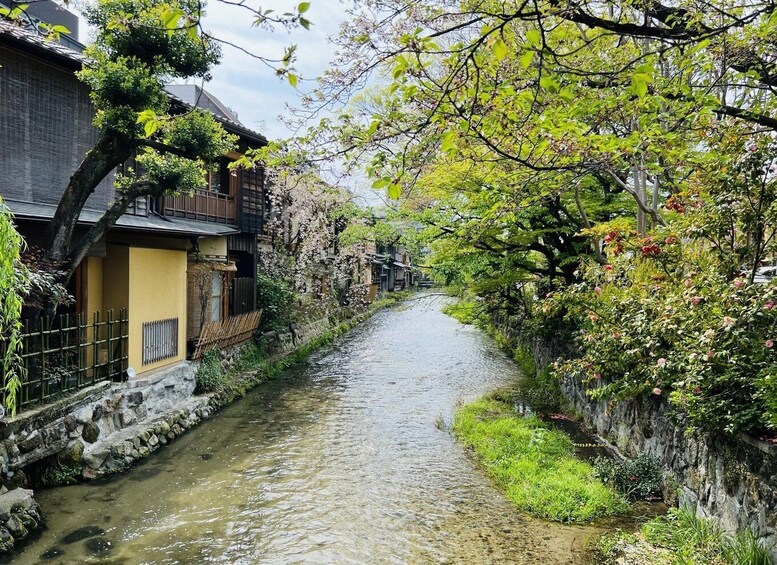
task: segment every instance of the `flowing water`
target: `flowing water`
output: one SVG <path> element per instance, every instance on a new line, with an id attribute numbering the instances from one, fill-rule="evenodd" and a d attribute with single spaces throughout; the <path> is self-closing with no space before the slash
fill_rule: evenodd
<path id="1" fill-rule="evenodd" d="M 13 558 L 13 563 L 366 563 L 542 563 L 583 563 L 583 545 L 594 529 L 545 523 L 518 513 L 441 424 L 450 422 L 457 402 L 471 400 L 518 377 L 515 366 L 479 330 L 463 326 L 440 312 L 444 298 L 430 295 L 381 312 L 337 342 L 330 350 L 313 356 L 308 364 L 262 385 L 124 475 L 111 480 L 43 491 L 37 495 L 50 528 Z"/>

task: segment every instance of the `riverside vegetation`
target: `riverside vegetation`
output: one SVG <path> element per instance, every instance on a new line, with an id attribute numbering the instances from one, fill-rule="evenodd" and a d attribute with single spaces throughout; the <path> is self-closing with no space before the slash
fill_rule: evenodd
<path id="1" fill-rule="evenodd" d="M 516 340 L 511 339 L 493 325 L 475 301 L 463 299 L 444 306 L 443 311 L 463 324 L 474 324 L 489 332 L 521 368 L 523 378 L 515 389 L 497 391 L 459 408 L 455 416 L 452 431 L 463 444 L 472 450 L 477 460 L 519 509 L 539 518 L 565 522 L 588 522 L 609 516 L 626 514 L 633 500 L 653 500 L 666 496 L 674 500 L 673 486 L 655 459 L 642 452 L 632 460 L 599 456 L 590 463 L 576 458 L 572 441 L 561 431 L 552 429 L 536 415 L 520 415 L 515 407 L 517 397 L 533 406 L 532 400 L 536 401 L 540 414 L 564 408 L 557 382 L 548 370 L 539 372 L 530 351 Z M 593 563 L 609 565 L 768 565 L 772 562 L 767 552 L 750 530 L 727 536 L 711 522 L 684 508 L 670 508 L 666 515 L 656 517 L 644 523 L 638 531 L 631 533 L 619 529 L 598 538 L 592 546 Z"/>
<path id="2" fill-rule="evenodd" d="M 501 391 L 459 408 L 454 418 L 453 432 L 464 444 L 472 449 L 477 459 L 517 506 L 534 516 L 560 522 L 585 522 L 627 511 L 628 505 L 625 497 L 598 479 L 592 465 L 575 457 L 573 442 L 562 432 L 550 428 L 535 415 L 521 416 L 516 414 L 512 396 Z"/>

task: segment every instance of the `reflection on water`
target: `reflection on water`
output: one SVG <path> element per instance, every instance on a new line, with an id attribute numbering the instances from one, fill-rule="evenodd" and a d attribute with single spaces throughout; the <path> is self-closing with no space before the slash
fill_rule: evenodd
<path id="1" fill-rule="evenodd" d="M 38 498 L 51 528 L 14 558 L 14 563 L 239 563 L 576 563 L 591 529 L 553 525 L 529 519 L 515 511 L 447 432 L 434 425 L 442 418 L 449 423 L 457 402 L 470 400 L 517 377 L 515 367 L 478 330 L 462 326 L 440 312 L 441 296 L 413 300 L 408 307 L 383 311 L 339 341 L 331 350 L 313 357 L 309 364 L 263 385 L 125 475 L 107 482 L 82 484 L 39 493 Z"/>

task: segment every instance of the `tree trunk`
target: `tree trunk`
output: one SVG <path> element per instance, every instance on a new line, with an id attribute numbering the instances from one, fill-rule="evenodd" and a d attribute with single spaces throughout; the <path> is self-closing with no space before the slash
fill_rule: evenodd
<path id="1" fill-rule="evenodd" d="M 127 160 L 135 147 L 125 136 L 113 133 L 104 133 L 92 149 L 87 154 L 71 178 L 62 196 L 47 233 L 46 252 L 50 259 L 63 263 L 63 269 L 67 274 L 65 283 L 69 280 L 78 264 L 67 264 L 72 245 L 73 235 L 81 212 L 88 199 L 99 184 L 119 165 Z"/>

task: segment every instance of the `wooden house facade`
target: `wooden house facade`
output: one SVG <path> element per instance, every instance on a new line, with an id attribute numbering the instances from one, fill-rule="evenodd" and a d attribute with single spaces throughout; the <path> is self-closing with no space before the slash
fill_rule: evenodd
<path id="1" fill-rule="evenodd" d="M 96 324 L 76 333 L 79 342 L 89 341 L 91 349 L 80 353 L 94 359 L 94 367 L 103 359 L 122 359 L 118 369 L 111 365 L 113 377 L 124 378 L 127 373 L 141 375 L 184 360 L 192 351 L 204 326 L 252 314 L 256 308 L 257 236 L 270 212 L 265 190 L 263 169 L 231 172 L 228 164 L 241 156 L 236 151 L 213 163 L 206 185 L 192 195 L 139 199 L 116 223 L 104 239 L 95 245 L 80 265 L 69 290 L 77 299 L 68 314 L 88 321 L 123 311 L 125 342 L 119 349 L 105 346 Z M 42 245 L 47 227 L 69 178 L 97 138 L 88 88 L 74 76 L 84 62 L 79 51 L 45 39 L 12 23 L 0 20 L 0 196 L 14 215 L 19 230 L 31 246 Z M 115 196 L 114 175 L 108 175 L 89 198 L 79 218 L 78 236 L 97 221 Z M 267 139 L 242 125 L 232 114 L 207 107 L 228 132 L 239 135 L 239 150 L 263 146 Z M 184 111 L 192 106 L 171 91 L 173 107 Z"/>

